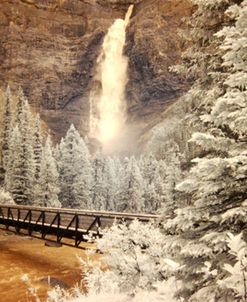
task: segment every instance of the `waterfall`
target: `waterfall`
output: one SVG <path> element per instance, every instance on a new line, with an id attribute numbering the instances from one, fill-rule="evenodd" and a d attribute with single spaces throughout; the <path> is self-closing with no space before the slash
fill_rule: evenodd
<path id="1" fill-rule="evenodd" d="M 101 52 L 97 61 L 97 78 L 101 84 L 101 89 L 100 94 L 93 92 L 90 98 L 90 136 L 94 137 L 100 141 L 104 149 L 107 149 L 116 139 L 120 135 L 124 128 L 126 116 L 125 88 L 128 81 L 127 69 L 128 67 L 128 61 L 127 57 L 123 55 L 123 51 L 126 39 L 126 28 L 129 22 L 133 9 L 133 5 L 131 5 L 128 10 L 124 19 L 116 19 L 109 29 L 104 39 Z"/>

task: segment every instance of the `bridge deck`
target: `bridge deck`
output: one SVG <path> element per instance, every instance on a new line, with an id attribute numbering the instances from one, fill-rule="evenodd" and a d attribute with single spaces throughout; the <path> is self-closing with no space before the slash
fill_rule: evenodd
<path id="1" fill-rule="evenodd" d="M 0 205 L 0 224 L 4 225 L 8 229 L 13 228 L 18 234 L 22 229 L 27 230 L 29 235 L 31 236 L 36 232 L 40 233 L 42 239 L 45 239 L 47 235 L 55 235 L 58 242 L 59 242 L 64 238 L 69 238 L 74 240 L 74 246 L 79 247 L 81 242 L 86 241 L 90 238 L 100 236 L 102 235 L 102 229 L 112 226 L 114 222 L 126 221 L 128 223 L 136 219 L 145 223 L 158 218 L 157 215 L 108 212 L 104 212 L 84 210 L 80 210 L 52 208 L 45 208 L 28 206 L 12 205 Z"/>

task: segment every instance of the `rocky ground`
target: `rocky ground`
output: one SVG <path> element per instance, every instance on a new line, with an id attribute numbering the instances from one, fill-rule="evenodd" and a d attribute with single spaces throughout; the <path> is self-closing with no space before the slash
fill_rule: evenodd
<path id="1" fill-rule="evenodd" d="M 35 301 L 35 300 L 28 291 L 28 286 L 23 282 L 21 278 L 24 274 L 28 274 L 32 285 L 36 289 L 41 301 L 45 301 L 47 295 L 47 291 L 54 285 L 59 284 L 65 288 L 71 288 L 77 284 L 81 285 L 82 273 L 77 256 L 85 258 L 85 250 L 75 248 L 70 246 L 54 247 L 45 246 L 45 242 L 39 239 L 33 238 L 26 236 L 18 236 L 10 232 L 0 230 L 0 269 L 1 273 L 0 282 L 0 301 L 9 302 L 18 302 Z M 52 285 L 48 285 L 48 281 L 49 277 Z"/>

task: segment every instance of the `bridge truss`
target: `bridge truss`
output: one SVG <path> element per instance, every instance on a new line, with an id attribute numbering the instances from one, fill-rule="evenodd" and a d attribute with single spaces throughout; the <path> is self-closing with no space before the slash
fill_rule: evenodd
<path id="1" fill-rule="evenodd" d="M 24 230 L 26 230 L 28 235 L 36 237 L 39 233 L 41 236 L 37 238 L 45 239 L 49 235 L 53 235 L 54 240 L 61 243 L 63 238 L 68 238 L 73 240 L 72 243 L 75 247 L 80 247 L 81 243 L 89 240 L 89 239 L 102 236 L 102 230 L 113 225 L 114 221 L 119 222 L 124 222 L 129 223 L 135 219 L 146 223 L 151 220 L 155 220 L 159 217 L 156 215 L 123 213 L 111 212 L 103 212 L 69 209 L 47 208 L 16 205 L 0 205 L 0 224 L 8 230 L 13 231 L 19 234 Z"/>

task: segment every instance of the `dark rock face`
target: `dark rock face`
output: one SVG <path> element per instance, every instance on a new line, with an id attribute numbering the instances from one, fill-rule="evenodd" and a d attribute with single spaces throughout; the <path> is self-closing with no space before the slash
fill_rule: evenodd
<path id="1" fill-rule="evenodd" d="M 134 113 L 134 116 L 142 116 L 152 112 L 160 111 L 164 107 L 170 102 L 176 99 L 187 90 L 189 85 L 173 74 L 169 71 L 169 67 L 178 63 L 181 58 L 181 52 L 185 49 L 177 30 L 185 27 L 184 17 L 189 16 L 192 12 L 192 6 L 187 1 L 179 0 L 144 0 L 135 6 L 134 15 L 128 29 L 128 40 L 126 48 L 126 53 L 129 58 L 129 82 L 127 88 L 127 94 L 130 111 Z"/>
<path id="2" fill-rule="evenodd" d="M 21 84 L 32 106 L 41 113 L 41 116 L 48 125 L 57 140 L 67 131 L 70 123 L 74 123 L 81 132 L 85 134 L 88 129 L 89 104 L 88 99 L 97 59 L 104 35 L 109 27 L 116 18 L 123 17 L 130 3 L 138 3 L 135 8 L 133 17 L 128 28 L 126 52 L 130 59 L 129 68 L 130 80 L 126 91 L 131 113 L 133 117 L 145 115 L 154 112 L 155 107 L 177 98 L 184 90 L 184 84 L 169 73 L 168 67 L 178 61 L 182 47 L 176 31 L 182 24 L 181 18 L 190 14 L 190 7 L 185 0 L 155 0 L 131 1 L 83 0 L 1 0 L 0 5 L 0 88 L 5 89 L 8 82 L 14 91 Z"/>

